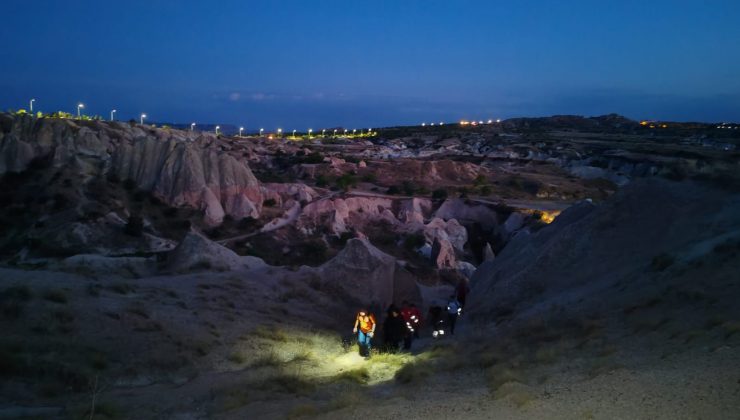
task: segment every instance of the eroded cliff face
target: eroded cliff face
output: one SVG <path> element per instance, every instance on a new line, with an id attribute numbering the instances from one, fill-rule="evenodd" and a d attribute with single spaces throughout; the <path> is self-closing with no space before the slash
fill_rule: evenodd
<path id="1" fill-rule="evenodd" d="M 0 175 L 9 172 L 22 172 L 36 159 L 51 159 L 53 167 L 75 165 L 82 180 L 96 176 L 115 176 L 123 180 L 133 180 L 139 189 L 150 191 L 157 197 L 171 206 L 189 206 L 203 210 L 207 224 L 218 225 L 227 214 L 236 219 L 260 216 L 262 194 L 259 183 L 246 163 L 229 154 L 226 148 L 219 147 L 216 135 L 176 130 L 157 129 L 114 122 L 90 121 L 78 121 L 63 119 L 38 119 L 27 116 L 0 115 Z"/>

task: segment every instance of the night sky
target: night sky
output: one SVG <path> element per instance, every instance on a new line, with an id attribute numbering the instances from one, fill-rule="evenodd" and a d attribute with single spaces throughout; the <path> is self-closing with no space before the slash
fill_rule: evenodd
<path id="1" fill-rule="evenodd" d="M 286 130 L 340 126 L 362 128 L 426 122 L 568 114 L 597 115 L 614 112 L 638 119 L 740 121 L 740 1 L 611 1 L 535 0 L 497 1 L 373 0 L 229 1 L 4 1 L 0 9 L 0 109 L 28 108 L 28 100 L 35 97 L 37 110 L 74 112 L 76 103 L 84 102 L 88 113 L 106 116 L 113 107 L 124 120 L 146 111 L 150 121 L 231 123 L 252 129 L 281 127 Z"/>

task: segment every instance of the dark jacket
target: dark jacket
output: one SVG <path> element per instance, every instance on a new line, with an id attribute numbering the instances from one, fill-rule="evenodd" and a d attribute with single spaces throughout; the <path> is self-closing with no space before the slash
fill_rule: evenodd
<path id="1" fill-rule="evenodd" d="M 391 315 L 392 316 L 388 316 L 384 322 L 383 329 L 386 342 L 392 343 L 396 343 L 402 341 L 407 331 L 407 327 L 403 317 L 399 315 L 395 317 Z"/>

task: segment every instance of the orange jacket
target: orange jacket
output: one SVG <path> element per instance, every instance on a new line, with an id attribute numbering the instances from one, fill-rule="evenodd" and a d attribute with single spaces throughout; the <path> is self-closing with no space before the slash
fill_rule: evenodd
<path id="1" fill-rule="evenodd" d="M 364 333 L 375 332 L 375 326 L 376 322 L 373 314 L 368 313 L 364 316 L 361 316 L 358 312 L 356 319 L 354 328 L 357 328 Z"/>

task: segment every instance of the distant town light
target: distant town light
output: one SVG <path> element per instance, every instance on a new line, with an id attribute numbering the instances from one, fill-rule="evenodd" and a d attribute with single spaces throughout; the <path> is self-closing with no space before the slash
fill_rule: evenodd
<path id="1" fill-rule="evenodd" d="M 491 120 L 490 118 L 487 122 L 488 124 L 492 124 L 493 122 L 492 118 Z"/>
<path id="2" fill-rule="evenodd" d="M 243 126 L 239 128 L 239 137 L 242 137 L 242 133 L 243 133 L 244 128 Z"/>
<path id="3" fill-rule="evenodd" d="M 140 116 L 140 124 L 143 125 L 144 123 L 144 119 L 148 117 L 147 116 L 145 113 L 142 113 Z"/>
<path id="4" fill-rule="evenodd" d="M 215 132 L 218 136 L 219 132 L 220 126 L 217 125 L 215 128 Z"/>
<path id="5" fill-rule="evenodd" d="M 427 124 L 423 122 L 421 125 L 423 127 L 427 126 L 425 125 Z"/>
<path id="6" fill-rule="evenodd" d="M 260 138 L 263 134 L 264 130 L 264 128 L 260 128 L 259 132 Z"/>
<path id="7" fill-rule="evenodd" d="M 193 121 L 190 125 L 190 131 L 193 131 L 195 126 L 196 126 L 196 123 L 194 122 Z"/>
<path id="8" fill-rule="evenodd" d="M 110 117 L 110 121 L 114 121 L 114 115 L 117 111 L 118 110 L 115 109 L 111 110 Z"/>
<path id="9" fill-rule="evenodd" d="M 83 107 L 84 109 L 84 104 L 80 103 L 77 106 L 77 114 L 78 118 L 81 118 L 81 113 L 80 111 Z"/>
<path id="10" fill-rule="evenodd" d="M 496 123 L 500 123 L 501 121 L 501 119 L 497 119 L 496 122 Z"/>

